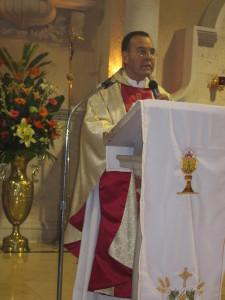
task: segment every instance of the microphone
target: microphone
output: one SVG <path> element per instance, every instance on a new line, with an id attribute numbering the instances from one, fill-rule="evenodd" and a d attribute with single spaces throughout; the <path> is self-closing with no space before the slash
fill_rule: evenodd
<path id="1" fill-rule="evenodd" d="M 103 82 L 102 82 L 100 86 L 101 86 L 102 89 L 106 89 L 109 88 L 109 87 L 119 81 L 115 80 L 117 81 L 112 81 L 111 79 L 113 78 L 111 77 L 109 78 Z"/>
<path id="2" fill-rule="evenodd" d="M 159 93 L 158 84 L 155 80 L 151 80 L 149 83 L 149 87 L 151 90 L 153 94 L 155 99 L 157 99 L 157 94 Z"/>

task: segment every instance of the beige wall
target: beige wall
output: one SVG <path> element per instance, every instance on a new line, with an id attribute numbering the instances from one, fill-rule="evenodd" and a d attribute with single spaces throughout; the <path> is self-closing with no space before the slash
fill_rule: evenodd
<path id="1" fill-rule="evenodd" d="M 119 49 L 119 56 L 120 54 L 120 47 L 123 36 L 124 8 L 124 0 L 106 0 L 108 1 L 101 0 L 97 0 L 95 6 L 87 11 L 85 18 L 84 30 L 83 35 L 86 40 L 82 43 L 76 43 L 75 47 L 76 51 L 74 57 L 73 69 L 75 76 L 73 87 L 73 103 L 76 103 L 86 96 L 95 89 L 97 84 L 107 79 L 109 75 L 109 57 L 114 58 L 118 53 L 117 49 Z"/>
<path id="2" fill-rule="evenodd" d="M 81 44 L 76 44 L 77 52 L 74 57 L 74 70 L 75 74 L 73 94 L 73 103 L 77 102 L 84 97 L 95 88 L 98 83 L 104 80 L 109 76 L 108 63 L 109 58 L 112 54 L 112 49 L 117 47 L 120 51 L 120 44 L 122 40 L 124 29 L 123 23 L 125 12 L 125 0 L 97 0 L 96 5 L 86 13 L 84 31 L 85 42 Z M 212 0 L 205 0 L 197 1 L 191 0 L 187 1 L 183 0 L 179 1 L 175 0 L 168 1 L 164 0 L 160 0 L 159 27 L 159 33 L 157 54 L 157 70 L 156 77 L 160 84 L 168 86 L 164 77 L 166 65 L 165 64 L 165 57 L 171 56 L 168 52 L 176 31 L 184 28 L 188 28 L 192 26 L 197 25 L 203 13 Z M 181 51 L 183 50 L 181 46 Z"/>
<path id="3" fill-rule="evenodd" d="M 213 105 L 225 105 L 224 96 L 224 91 L 219 92 L 215 89 L 210 90 L 207 86 L 213 79 L 216 75 L 220 75 L 224 76 L 225 72 L 225 58 L 222 49 L 224 49 L 225 5 L 225 1 L 216 0 L 207 2 L 203 7 L 203 1 L 195 4 L 195 9 L 198 13 L 193 14 L 193 20 L 190 11 L 190 1 L 181 5 L 174 7 L 176 14 L 171 15 L 171 20 L 169 30 L 165 27 L 166 23 L 167 14 L 170 15 L 170 10 L 164 14 L 166 20 L 163 20 L 163 6 L 161 6 L 160 28 L 161 34 L 159 38 L 159 43 L 163 45 L 159 50 L 160 52 L 161 48 L 164 52 L 158 61 L 159 65 L 157 69 L 157 77 L 162 84 L 173 96 L 175 100 Z M 204 12 L 204 22 L 199 22 Z M 163 27 L 168 35 L 164 35 Z M 190 20 L 186 17 L 190 15 Z M 209 4 L 206 14 L 205 11 Z M 177 17 L 179 21 L 175 21 Z"/>
<path id="4" fill-rule="evenodd" d="M 196 47 L 194 55 L 195 55 L 195 62 L 193 70 L 193 74 L 194 78 L 193 83 L 186 101 L 194 103 L 200 103 L 212 105 L 216 105 L 225 106 L 225 90 L 219 91 L 215 89 L 211 89 L 207 88 L 208 83 L 212 82 L 215 75 L 221 76 L 225 76 L 225 55 L 223 50 L 225 47 L 225 8 L 224 12 L 221 17 L 220 24 L 216 29 L 217 35 L 217 41 L 213 47 L 201 46 Z"/>
<path id="5" fill-rule="evenodd" d="M 180 30 L 178 29 L 188 28 L 194 25 L 197 25 L 204 11 L 208 5 L 213 0 L 203 0 L 199 1 L 191 0 L 185 1 L 187 0 L 160 0 L 159 30 L 158 48 L 157 51 L 158 54 L 157 59 L 157 72 L 156 76 L 160 83 L 162 82 L 164 67 L 163 63 L 168 49 L 171 42 L 173 38 L 175 31 Z"/>

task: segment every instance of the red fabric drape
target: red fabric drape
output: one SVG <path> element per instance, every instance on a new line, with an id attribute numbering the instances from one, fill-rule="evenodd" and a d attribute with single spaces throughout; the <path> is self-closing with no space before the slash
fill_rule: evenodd
<path id="1" fill-rule="evenodd" d="M 114 286 L 115 296 L 120 297 L 129 298 L 131 289 L 132 270 L 112 258 L 108 253 L 109 248 L 120 226 L 126 202 L 130 181 L 131 173 L 127 172 L 118 172 L 115 171 L 111 172 L 106 172 L 102 175 L 99 188 L 100 198 L 101 218 L 99 232 L 92 269 L 88 290 L 91 291 L 102 289 Z"/>

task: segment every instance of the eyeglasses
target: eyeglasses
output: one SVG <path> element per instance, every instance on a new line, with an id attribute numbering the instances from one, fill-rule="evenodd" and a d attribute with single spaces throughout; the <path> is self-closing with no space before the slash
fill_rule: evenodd
<path id="1" fill-rule="evenodd" d="M 136 49 L 138 55 L 142 57 L 146 57 L 148 56 L 152 57 L 152 58 L 156 56 L 156 50 L 157 49 L 153 48 L 148 49 L 140 47 Z"/>

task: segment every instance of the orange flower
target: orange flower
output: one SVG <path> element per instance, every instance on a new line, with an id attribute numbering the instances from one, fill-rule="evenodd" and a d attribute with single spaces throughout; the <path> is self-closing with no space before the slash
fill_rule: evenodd
<path id="1" fill-rule="evenodd" d="M 34 124 L 36 128 L 44 129 L 45 125 L 44 127 L 44 123 L 43 125 L 39 119 L 38 121 L 34 121 Z"/>
<path id="2" fill-rule="evenodd" d="M 29 70 L 30 75 L 31 75 L 35 76 L 40 75 L 41 71 L 40 72 L 40 67 L 37 67 Z"/>
<path id="3" fill-rule="evenodd" d="M 23 79 L 24 75 L 24 73 L 16 73 L 15 77 L 18 81 L 19 80 Z"/>
<path id="4" fill-rule="evenodd" d="M 48 109 L 47 111 L 46 107 L 41 106 L 41 108 L 40 106 L 38 110 L 39 114 L 43 117 L 46 117 L 48 114 Z"/>
<path id="5" fill-rule="evenodd" d="M 52 131 L 51 138 L 53 140 L 60 136 L 59 132 L 58 131 L 54 131 L 53 133 Z"/>
<path id="6" fill-rule="evenodd" d="M 47 122 L 50 127 L 56 127 L 57 126 L 57 122 L 52 120 L 50 120 Z"/>
<path id="7" fill-rule="evenodd" d="M 27 101 L 23 98 L 15 98 L 14 101 L 18 104 L 23 104 L 23 106 L 26 102 Z"/>
<path id="8" fill-rule="evenodd" d="M 4 61 L 2 60 L 0 60 L 0 68 L 4 63 Z"/>

